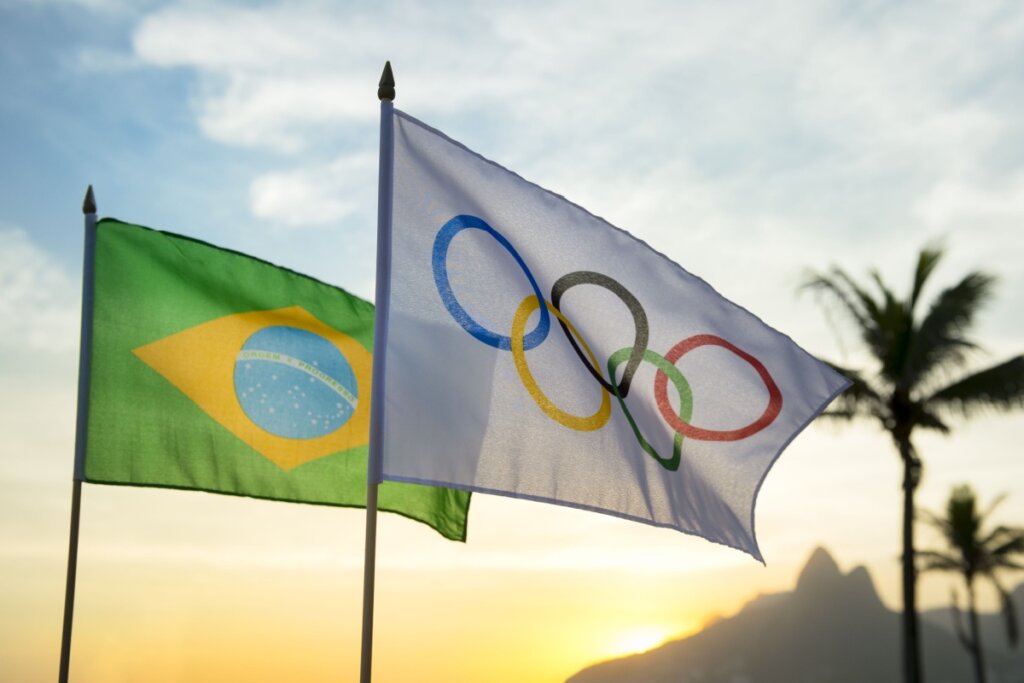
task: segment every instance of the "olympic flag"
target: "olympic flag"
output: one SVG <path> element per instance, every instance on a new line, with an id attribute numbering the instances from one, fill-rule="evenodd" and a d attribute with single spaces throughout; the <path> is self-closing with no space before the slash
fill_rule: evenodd
<path id="1" fill-rule="evenodd" d="M 106 219 L 96 225 L 92 351 L 87 434 L 82 462 L 76 462 L 76 479 L 90 482 L 193 489 L 289 501 L 365 507 L 374 306 L 347 292 L 260 260 L 180 236 Z M 469 493 L 392 482 L 380 491 L 380 507 L 426 523 L 448 538 L 464 541 Z"/>
<path id="2" fill-rule="evenodd" d="M 785 446 L 847 386 L 847 381 L 777 332 L 644 243 L 563 198 L 529 182 L 405 114 L 393 112 L 394 166 L 389 291 L 387 295 L 382 474 L 388 480 L 436 484 L 543 501 L 597 511 L 697 535 L 761 558 L 754 530 L 754 503 L 764 477 Z"/>

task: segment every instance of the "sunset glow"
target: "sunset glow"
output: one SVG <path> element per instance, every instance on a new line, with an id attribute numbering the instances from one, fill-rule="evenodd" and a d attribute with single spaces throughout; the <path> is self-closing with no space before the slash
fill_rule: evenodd
<path id="1" fill-rule="evenodd" d="M 611 644 L 607 653 L 611 656 L 619 656 L 643 652 L 651 649 L 663 643 L 670 635 L 669 631 L 663 627 L 649 626 L 651 627 L 641 627 L 622 632 Z"/>

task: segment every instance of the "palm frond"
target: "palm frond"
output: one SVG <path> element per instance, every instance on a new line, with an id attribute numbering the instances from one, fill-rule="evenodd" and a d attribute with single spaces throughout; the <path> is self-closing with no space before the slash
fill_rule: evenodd
<path id="1" fill-rule="evenodd" d="M 946 517 L 938 515 L 926 509 L 919 508 L 914 511 L 916 517 L 935 529 L 939 532 L 948 540 L 952 535 L 950 523 Z"/>
<path id="2" fill-rule="evenodd" d="M 952 430 L 942 420 L 925 406 L 919 404 L 915 412 L 914 421 L 915 426 L 923 428 L 937 431 L 943 434 L 948 434 Z"/>
<path id="3" fill-rule="evenodd" d="M 913 330 L 913 320 L 907 305 L 897 297 L 885 283 L 877 271 L 872 271 L 870 276 L 881 296 L 882 305 L 875 308 L 873 320 L 878 344 L 875 354 L 882 364 L 882 374 L 896 385 L 902 375 L 908 354 Z"/>
<path id="4" fill-rule="evenodd" d="M 1024 406 L 1024 354 L 999 364 L 976 372 L 937 391 L 922 402 L 933 408 L 959 413 L 967 417 L 987 409 L 1007 410 Z"/>
<path id="5" fill-rule="evenodd" d="M 945 289 L 937 296 L 928 313 L 922 321 L 922 328 L 927 322 L 934 331 L 946 331 L 946 336 L 960 335 L 972 325 L 977 314 L 992 297 L 997 278 L 991 274 L 975 271 L 967 275 L 956 284 Z"/>
<path id="6" fill-rule="evenodd" d="M 879 309 L 882 311 L 893 308 L 898 303 L 898 299 L 882 278 L 878 270 L 872 270 L 869 274 L 871 278 L 882 297 L 883 306 Z"/>
<path id="7" fill-rule="evenodd" d="M 829 367 L 834 371 L 842 375 L 851 382 L 850 387 L 842 394 L 853 397 L 857 402 L 882 402 L 882 397 L 879 393 L 863 375 L 859 371 L 833 363 L 823 359 L 818 359 Z"/>
<path id="8" fill-rule="evenodd" d="M 829 409 L 819 414 L 818 419 L 841 421 L 849 421 L 860 416 L 857 411 L 847 410 L 835 410 Z"/>
<path id="9" fill-rule="evenodd" d="M 846 272 L 838 268 L 833 268 L 833 277 L 842 283 L 848 292 L 854 296 L 861 306 L 863 311 L 867 314 L 869 322 L 877 323 L 880 317 L 881 309 L 878 302 Z M 883 297 L 888 292 L 882 287 Z"/>
<path id="10" fill-rule="evenodd" d="M 1001 544 L 1014 537 L 1019 530 L 1001 525 L 996 527 L 981 539 L 980 543 L 988 547 L 993 547 Z M 999 499 L 1005 499 L 1005 493 Z M 992 505 L 990 508 L 996 506 Z"/>
<path id="11" fill-rule="evenodd" d="M 909 302 L 909 307 L 911 314 L 916 310 L 916 306 L 924 286 L 929 277 L 943 257 L 944 251 L 941 247 L 937 245 L 923 248 L 919 254 L 918 261 L 915 271 Z"/>
<path id="12" fill-rule="evenodd" d="M 900 379 L 902 385 L 908 388 L 913 386 L 929 375 L 946 367 L 958 367 L 964 363 L 970 351 L 977 349 L 977 345 L 966 336 L 978 312 L 991 297 L 996 279 L 992 276 L 978 271 L 969 274 L 958 283 L 940 293 L 912 336 L 904 371 Z"/>
<path id="13" fill-rule="evenodd" d="M 839 268 L 833 268 L 830 275 L 811 271 L 806 277 L 798 289 L 805 290 L 810 290 L 827 295 L 840 304 L 845 313 L 851 317 L 859 329 L 868 325 L 868 317 L 866 313 L 853 299 L 843 285 L 848 278 L 843 279 L 837 278 L 837 273 L 843 273 Z"/>
<path id="14" fill-rule="evenodd" d="M 828 274 L 813 273 L 804 282 L 800 289 L 808 289 L 828 295 L 854 323 L 858 332 L 869 348 L 874 352 L 880 345 L 875 323 L 878 311 L 878 304 L 840 268 L 834 266 Z"/>
<path id="15" fill-rule="evenodd" d="M 997 575 L 1000 570 L 1024 568 L 1010 559 L 1011 555 L 1024 554 L 1024 529 L 999 526 L 987 534 L 981 532 L 981 525 L 987 516 L 1004 497 L 999 497 L 986 510 L 985 514 L 979 514 L 975 492 L 967 485 L 955 486 L 947 503 L 945 515 L 941 516 L 924 511 L 920 513 L 923 519 L 940 530 L 944 535 L 949 546 L 948 551 L 925 551 L 918 553 L 923 570 L 955 571 L 960 573 L 967 583 L 969 590 L 974 577 L 984 577 L 992 582 L 1000 595 L 1008 635 L 1013 645 L 1018 637 L 1018 627 L 1016 615 L 1010 596 L 1000 582 Z M 957 600 L 954 593 L 953 603 L 955 613 Z"/>
<path id="16" fill-rule="evenodd" d="M 861 417 L 872 417 L 883 419 L 885 412 L 885 402 L 882 396 L 862 374 L 857 371 L 825 360 L 819 359 L 836 372 L 842 375 L 851 382 L 850 387 L 835 399 L 830 409 L 822 414 L 822 418 L 850 420 Z"/>
<path id="17" fill-rule="evenodd" d="M 1004 492 L 995 497 L 985 510 L 981 514 L 982 517 L 987 519 L 994 511 L 997 508 L 1008 498 L 1009 494 Z M 1001 526 L 997 527 L 996 531 L 1008 529 L 1006 527 Z"/>
<path id="18" fill-rule="evenodd" d="M 1024 529 L 1017 529 L 1004 527 L 1000 527 L 995 531 L 1003 533 L 993 533 L 992 546 L 990 552 L 993 557 L 1000 561 L 1010 555 L 1020 554 L 1024 554 Z"/>
<path id="19" fill-rule="evenodd" d="M 962 568 L 962 561 L 954 555 L 932 550 L 919 550 L 916 554 L 921 566 L 921 571 L 947 571 L 960 572 Z"/>

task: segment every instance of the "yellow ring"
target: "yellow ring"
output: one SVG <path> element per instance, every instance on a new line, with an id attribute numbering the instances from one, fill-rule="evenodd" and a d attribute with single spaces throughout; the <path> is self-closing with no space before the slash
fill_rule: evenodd
<path id="1" fill-rule="evenodd" d="M 601 386 L 602 402 L 595 414 L 583 417 L 570 414 L 557 407 L 543 392 L 534 379 L 527 363 L 524 346 L 525 327 L 531 313 L 539 308 L 538 296 L 527 296 L 515 312 L 511 333 L 511 350 L 520 379 L 530 395 L 547 416 L 565 426 L 578 431 L 592 431 L 602 428 L 607 422 L 611 413 L 610 393 Z M 569 321 L 556 309 L 550 303 L 545 301 L 546 308 L 563 323 L 581 344 L 583 349 L 590 358 L 593 367 L 600 367 L 586 342 Z"/>

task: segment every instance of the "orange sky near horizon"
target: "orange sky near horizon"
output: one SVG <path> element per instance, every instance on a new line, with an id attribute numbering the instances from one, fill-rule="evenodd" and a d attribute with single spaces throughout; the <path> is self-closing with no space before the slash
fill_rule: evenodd
<path id="1" fill-rule="evenodd" d="M 767 568 L 740 553 L 664 529 L 655 529 L 592 513 L 490 496 L 476 496 L 468 544 L 447 542 L 428 528 L 392 514 L 380 516 L 374 678 L 379 683 L 465 681 L 558 683 L 588 664 L 623 654 L 623 642 L 639 632 L 673 638 L 694 632 L 709 619 L 732 614 L 759 593 L 789 590 L 812 549 L 787 551 L 778 511 L 782 490 L 767 494 L 760 528 L 769 561 Z M 244 680 L 255 683 L 285 680 L 320 681 L 354 680 L 358 677 L 361 597 L 362 512 L 188 492 L 85 485 L 71 681 L 105 683 Z M 56 668 L 63 580 L 63 538 L 55 534 L 2 576 L 19 590 L 4 592 L 7 603 L 0 616 L 0 660 L 13 681 L 50 681 Z M 893 607 L 899 567 L 894 559 L 870 566 L 883 598 Z M 925 606 L 941 604 L 948 594 L 949 581 L 930 578 L 921 583 Z M 841 533 L 831 549 L 845 572 L 853 568 Z M 566 540 L 576 531 L 586 541 L 578 545 Z"/>

